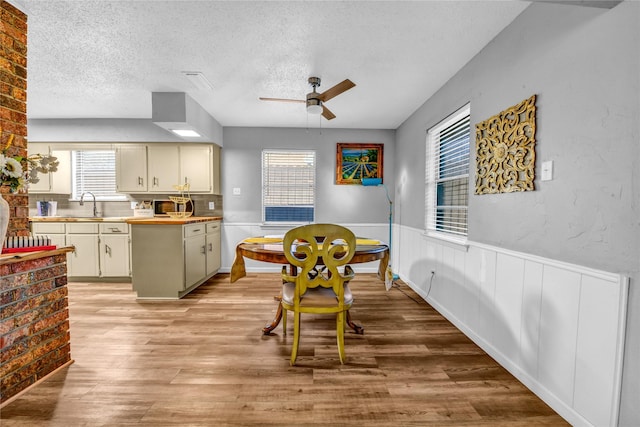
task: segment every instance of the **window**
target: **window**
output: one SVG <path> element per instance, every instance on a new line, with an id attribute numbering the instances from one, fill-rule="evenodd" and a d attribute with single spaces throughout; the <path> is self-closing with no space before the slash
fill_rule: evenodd
<path id="1" fill-rule="evenodd" d="M 126 196 L 116 192 L 116 183 L 115 150 L 72 150 L 72 199 L 79 200 L 83 192 L 90 192 L 94 194 L 97 200 L 120 201 L 126 200 Z"/>
<path id="2" fill-rule="evenodd" d="M 468 104 L 432 128 L 428 130 L 426 157 L 426 226 L 427 232 L 443 233 L 462 241 L 467 234 L 468 215 L 469 148 L 470 134 L 470 108 Z"/>
<path id="3" fill-rule="evenodd" d="M 263 185 L 262 201 L 263 207 L 263 219 L 265 223 L 282 222 L 295 223 L 300 222 L 309 223 L 314 221 L 315 201 L 315 151 L 286 151 L 264 150 L 262 155 Z"/>

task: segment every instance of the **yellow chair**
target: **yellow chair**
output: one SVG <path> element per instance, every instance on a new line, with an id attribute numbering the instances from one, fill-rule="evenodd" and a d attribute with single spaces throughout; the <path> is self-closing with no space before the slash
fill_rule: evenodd
<path id="1" fill-rule="evenodd" d="M 281 303 L 284 310 L 283 317 L 283 327 L 286 335 L 287 310 L 294 312 L 294 335 L 290 363 L 294 365 L 297 357 L 300 333 L 300 313 L 336 313 L 336 329 L 338 350 L 341 363 L 345 361 L 344 340 L 346 312 L 351 306 L 354 299 L 347 283 L 355 276 L 352 268 L 346 264 L 352 259 L 356 248 L 356 237 L 349 229 L 333 224 L 312 224 L 295 228 L 286 233 L 283 240 L 284 253 L 293 270 L 292 274 L 288 274 L 286 265 L 282 270 L 283 286 Z M 340 266 L 344 266 L 343 272 L 338 271 Z"/>

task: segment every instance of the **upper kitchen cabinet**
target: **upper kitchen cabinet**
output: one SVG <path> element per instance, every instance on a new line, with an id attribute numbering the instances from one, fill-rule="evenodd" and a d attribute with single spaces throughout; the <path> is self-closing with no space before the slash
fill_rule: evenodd
<path id="1" fill-rule="evenodd" d="M 147 156 L 148 162 L 147 166 L 148 180 L 148 192 L 160 192 L 164 193 L 176 191 L 173 186 L 181 182 L 179 170 L 177 166 L 177 160 L 180 154 L 178 146 L 165 144 L 161 145 L 151 145 L 147 146 Z"/>
<path id="2" fill-rule="evenodd" d="M 147 192 L 148 188 L 147 171 L 147 149 L 146 145 L 132 144 L 121 144 L 116 147 L 116 190 L 121 193 L 136 193 Z"/>
<path id="3" fill-rule="evenodd" d="M 180 168 L 181 184 L 189 184 L 189 192 L 200 192 L 211 193 L 213 189 L 212 186 L 212 147 L 209 145 L 200 145 L 196 146 L 180 146 Z"/>
<path id="4" fill-rule="evenodd" d="M 129 193 L 172 193 L 177 191 L 173 186 L 190 183 L 190 193 L 206 193 L 220 194 L 220 147 L 214 144 L 174 144 L 159 143 L 155 144 L 117 144 L 116 149 L 116 179 L 118 192 Z"/>
<path id="5" fill-rule="evenodd" d="M 39 182 L 30 184 L 29 189 L 29 193 L 36 194 L 71 194 L 71 152 L 67 150 L 57 150 L 53 149 L 46 143 L 28 143 L 28 155 L 41 154 L 50 154 L 56 157 L 59 163 L 57 171 L 46 174 L 39 174 Z"/>

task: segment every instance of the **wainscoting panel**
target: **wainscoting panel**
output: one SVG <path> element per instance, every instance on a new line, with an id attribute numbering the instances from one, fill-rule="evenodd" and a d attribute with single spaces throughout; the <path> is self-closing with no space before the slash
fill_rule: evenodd
<path id="1" fill-rule="evenodd" d="M 473 242 L 461 246 L 424 236 L 422 230 L 405 227 L 394 228 L 397 259 L 393 270 L 412 288 L 574 426 L 617 426 L 628 285 L 628 278 L 620 275 Z"/>
<path id="2" fill-rule="evenodd" d="M 573 399 L 573 388 L 575 367 L 575 345 L 577 338 L 577 330 L 580 284 L 580 278 L 579 274 L 556 267 L 545 265 L 543 275 L 542 302 L 540 320 L 540 334 L 538 352 L 538 378 L 552 393 L 571 407 Z"/>
<path id="3" fill-rule="evenodd" d="M 612 425 L 613 420 L 604 412 L 598 410 L 602 402 L 608 402 L 612 405 L 618 405 L 615 391 L 621 387 L 619 382 L 621 362 L 616 354 L 616 348 L 621 347 L 621 341 L 624 337 L 621 333 L 614 333 L 619 323 L 624 324 L 624 319 L 617 318 L 625 313 L 619 311 L 619 304 L 621 300 L 621 290 L 617 283 L 593 276 L 582 275 L 577 342 L 576 351 L 576 365 L 574 401 L 574 407 L 595 425 Z"/>
<path id="4" fill-rule="evenodd" d="M 520 347 L 520 364 L 521 368 L 530 378 L 538 378 L 538 354 L 540 331 L 540 318 L 542 297 L 543 271 L 543 265 L 540 263 L 526 260 L 525 265 L 523 283 L 522 318 L 519 347 Z"/>

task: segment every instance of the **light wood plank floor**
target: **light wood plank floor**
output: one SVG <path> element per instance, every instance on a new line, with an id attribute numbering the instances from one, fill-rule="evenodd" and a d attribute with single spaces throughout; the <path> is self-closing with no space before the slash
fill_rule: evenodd
<path id="1" fill-rule="evenodd" d="M 252 274 L 231 285 L 226 274 L 217 276 L 180 301 L 138 302 L 129 284 L 97 283 L 69 283 L 72 357 L 76 362 L 34 387 L 1 410 L 0 426 L 85 426 L 168 425 L 227 426 L 264 425 L 285 426 L 330 425 L 353 426 L 555 426 L 568 424 L 404 284 L 387 292 L 373 274 L 358 274 L 351 285 L 356 299 L 352 312 L 354 319 L 365 327 L 365 335 L 355 335 L 350 329 L 345 335 L 347 363 L 340 366 L 335 343 L 334 319 L 304 314 L 298 366 L 288 366 L 293 323 L 290 316 L 288 336 L 278 327 L 271 336 L 263 336 L 261 330 L 275 312 L 279 280 L 278 274 Z"/>

